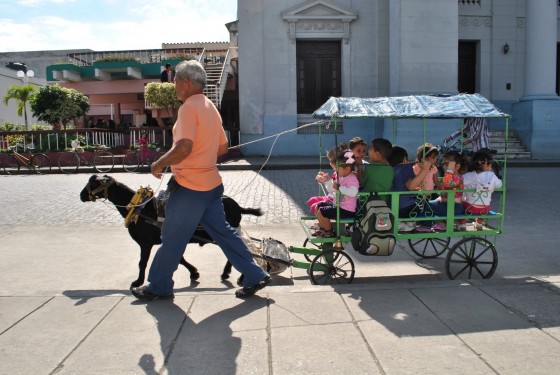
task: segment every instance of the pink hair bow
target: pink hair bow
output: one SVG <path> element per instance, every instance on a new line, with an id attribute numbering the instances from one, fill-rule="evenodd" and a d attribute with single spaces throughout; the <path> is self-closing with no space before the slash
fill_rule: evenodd
<path id="1" fill-rule="evenodd" d="M 346 161 L 347 164 L 353 164 L 355 161 L 356 160 L 352 157 L 354 156 L 352 151 L 349 151 L 345 152 L 344 156 L 347 160 Z"/>

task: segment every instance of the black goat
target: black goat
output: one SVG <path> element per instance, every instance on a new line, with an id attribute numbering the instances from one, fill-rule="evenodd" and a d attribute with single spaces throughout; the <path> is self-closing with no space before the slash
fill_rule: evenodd
<path id="1" fill-rule="evenodd" d="M 141 253 L 139 265 L 139 274 L 137 279 L 131 283 L 130 288 L 140 286 L 145 282 L 145 272 L 152 248 L 155 244 L 161 244 L 161 231 L 157 224 L 157 213 L 154 204 L 148 203 L 142 210 L 136 223 L 130 222 L 128 229 L 130 236 L 140 247 Z M 126 217 L 128 213 L 127 207 L 136 192 L 125 185 L 106 175 L 102 177 L 93 174 L 80 194 L 80 199 L 84 202 L 99 199 L 106 199 L 113 203 L 122 216 Z M 260 217 L 262 213 L 261 209 L 243 208 L 232 198 L 223 195 L 222 201 L 228 223 L 235 228 L 239 227 L 243 213 Z M 200 226 L 195 232 L 190 242 L 197 243 L 201 246 L 214 241 L 209 234 Z M 189 263 L 182 257 L 180 264 L 189 269 L 191 281 L 196 281 L 200 276 L 196 267 Z M 221 276 L 223 280 L 228 279 L 233 265 L 228 260 Z"/>

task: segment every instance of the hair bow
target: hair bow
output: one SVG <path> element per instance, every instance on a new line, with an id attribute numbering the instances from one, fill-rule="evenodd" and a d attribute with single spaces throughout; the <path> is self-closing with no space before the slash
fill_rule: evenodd
<path id="1" fill-rule="evenodd" d="M 347 160 L 346 161 L 347 164 L 352 164 L 356 161 L 355 160 L 353 156 L 354 156 L 352 151 L 349 151 L 345 152 L 344 156 Z"/>

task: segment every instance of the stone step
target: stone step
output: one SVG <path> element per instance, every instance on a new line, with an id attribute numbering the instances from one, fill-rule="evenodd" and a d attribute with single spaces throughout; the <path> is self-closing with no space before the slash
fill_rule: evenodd
<path id="1" fill-rule="evenodd" d="M 508 152 L 507 159 L 531 159 L 532 157 L 531 152 L 527 151 L 526 148 L 518 137 L 516 133 L 512 131 L 508 131 L 507 148 Z M 505 135 L 506 137 L 506 131 L 494 130 L 489 132 L 489 139 L 492 149 L 498 150 L 495 156 L 496 159 L 503 159 L 505 150 L 506 142 Z"/>

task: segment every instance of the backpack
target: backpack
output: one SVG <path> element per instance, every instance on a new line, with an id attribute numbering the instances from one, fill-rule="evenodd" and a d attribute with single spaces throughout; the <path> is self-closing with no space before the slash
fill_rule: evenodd
<path id="1" fill-rule="evenodd" d="M 359 210 L 355 217 L 351 241 L 354 249 L 363 255 L 370 255 L 387 256 L 392 254 L 396 243 L 396 240 L 392 233 L 394 224 L 394 216 L 385 201 L 376 196 L 372 196 Z"/>

